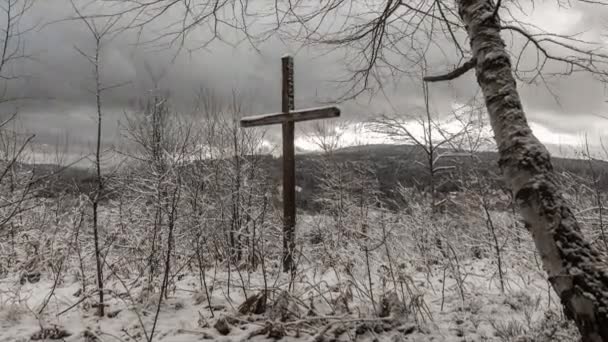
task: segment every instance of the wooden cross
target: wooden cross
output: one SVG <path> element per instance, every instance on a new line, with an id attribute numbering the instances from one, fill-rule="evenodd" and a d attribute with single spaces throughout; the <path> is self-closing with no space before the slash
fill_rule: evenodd
<path id="1" fill-rule="evenodd" d="M 295 265 L 293 259 L 293 253 L 295 246 L 296 204 L 295 197 L 296 190 L 295 177 L 294 138 L 294 122 L 337 117 L 341 115 L 338 107 L 325 107 L 300 110 L 294 110 L 294 75 L 293 58 L 285 55 L 282 59 L 282 112 L 278 113 L 253 116 L 242 118 L 240 122 L 242 127 L 248 127 L 277 124 L 282 124 L 283 166 L 283 272 L 295 271 Z"/>

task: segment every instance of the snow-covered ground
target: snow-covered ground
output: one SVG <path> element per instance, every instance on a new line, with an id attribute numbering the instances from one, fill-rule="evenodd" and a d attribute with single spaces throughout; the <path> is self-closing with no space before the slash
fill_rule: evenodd
<path id="1" fill-rule="evenodd" d="M 225 270 L 207 269 L 205 282 L 211 295 L 207 298 L 198 275 L 187 271 L 180 272 L 161 305 L 153 337 L 155 341 L 187 341 L 216 340 L 220 341 L 273 340 L 268 331 L 270 326 L 286 341 L 500 341 L 573 341 L 575 335 L 573 327 L 562 320 L 560 307 L 539 270 L 528 269 L 511 255 L 507 259 L 505 292 L 501 293 L 494 263 L 491 258 L 460 260 L 458 277 L 449 267 L 436 265 L 429 271 L 420 267 L 396 286 L 397 297 L 388 295 L 395 286 L 384 284 L 376 269 L 373 273 L 375 311 L 364 284 L 367 280 L 354 281 L 345 274 L 338 275 L 332 270 L 309 269 L 297 274 L 290 289 L 290 277 L 275 270 L 267 273 L 269 295 L 267 311 L 262 314 L 239 314 L 238 308 L 245 300 L 264 289 L 263 275 L 259 272 L 235 274 L 237 269 L 232 269 L 230 293 Z M 54 280 L 44 275 L 39 282 L 21 284 L 18 277 L 3 279 L 0 284 L 0 341 L 28 341 L 43 329 L 56 327 L 70 334 L 63 341 L 147 341 L 152 333 L 159 294 L 146 292 L 143 280 L 108 277 L 106 317 L 99 318 L 93 305 L 97 299 L 83 296 L 80 283 L 74 276 L 65 276 L 53 291 Z M 289 313 L 281 323 L 273 307 L 280 296 L 289 298 Z M 227 320 L 229 332 L 223 336 L 216 327 L 217 320 Z M 395 306 L 387 317 L 381 318 L 384 305 Z M 404 294 L 405 303 L 396 300 Z M 354 267 L 365 269 L 364 265 Z"/>

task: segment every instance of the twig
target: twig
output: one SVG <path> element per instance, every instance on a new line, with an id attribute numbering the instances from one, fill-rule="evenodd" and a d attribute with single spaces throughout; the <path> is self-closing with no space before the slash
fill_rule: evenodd
<path id="1" fill-rule="evenodd" d="M 496 18 L 498 14 L 498 12 L 501 6 L 501 1 L 503 0 L 498 0 L 496 4 L 494 9 L 492 17 Z"/>
<path id="2" fill-rule="evenodd" d="M 83 297 L 75 303 L 70 306 L 62 311 L 56 314 L 57 317 L 69 311 L 78 305 L 91 296 L 92 295 L 83 295 Z"/>

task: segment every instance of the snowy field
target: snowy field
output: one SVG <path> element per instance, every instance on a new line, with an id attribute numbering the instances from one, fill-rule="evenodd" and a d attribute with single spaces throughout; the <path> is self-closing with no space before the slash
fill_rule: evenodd
<path id="1" fill-rule="evenodd" d="M 501 248 L 502 287 L 495 257 L 491 248 L 478 248 L 488 239 L 483 227 L 474 227 L 465 232 L 446 233 L 444 246 L 421 254 L 420 229 L 412 221 L 394 222 L 395 227 L 383 233 L 369 232 L 368 241 L 385 241 L 381 244 L 363 244 L 356 238 L 338 243 L 325 236 L 323 241 L 313 239 L 317 227 L 329 223 L 318 217 L 304 216 L 299 227 L 302 248 L 297 271 L 293 276 L 281 272 L 276 259 L 270 258 L 255 269 L 240 264 L 229 268 L 220 262 L 205 266 L 202 274 L 193 258 L 177 262 L 168 282 L 167 290 L 159 307 L 159 279 L 148 285 L 147 276 L 108 266 L 105 271 L 105 317 L 97 317 L 97 298 L 94 292 L 94 268 L 84 270 L 91 275 L 85 289 L 76 263 L 58 270 L 25 275 L 14 274 L 0 280 L 0 341 L 58 340 L 63 341 L 247 341 L 284 340 L 289 341 L 576 341 L 576 329 L 564 319 L 561 309 L 541 270 L 530 239 L 520 227 L 517 234 L 505 230 L 500 233 Z M 497 214 L 497 221 L 505 227 L 511 218 L 508 214 Z M 116 248 L 112 254 L 121 255 Z"/>

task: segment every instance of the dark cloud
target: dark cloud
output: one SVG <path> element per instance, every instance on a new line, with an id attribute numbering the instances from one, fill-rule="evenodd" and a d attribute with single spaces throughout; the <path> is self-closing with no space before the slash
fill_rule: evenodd
<path id="1" fill-rule="evenodd" d="M 270 39 L 256 46 L 258 52 L 246 42 L 241 42 L 236 48 L 218 41 L 204 48 L 188 54 L 188 48 L 195 48 L 199 38 L 204 37 L 206 26 L 191 34 L 183 51 L 176 56 L 176 49 L 158 48 L 152 45 L 135 45 L 136 40 L 147 41 L 162 27 L 162 20 L 139 36 L 133 31 L 126 32 L 104 43 L 101 56 L 102 64 L 102 82 L 107 85 L 127 83 L 104 94 L 103 99 L 106 116 L 104 130 L 107 142 L 114 141 L 120 134 L 117 127 L 126 109 L 154 87 L 153 76 L 161 75 L 159 87 L 169 92 L 175 108 L 186 113 L 191 110 L 198 91 L 202 88 L 212 89 L 222 98 L 229 98 L 234 91 L 243 96 L 251 113 L 279 111 L 280 105 L 280 57 L 286 53 L 295 53 L 295 48 L 278 39 Z M 26 97 L 30 100 L 19 102 L 21 124 L 27 131 L 36 133 L 40 143 L 53 144 L 58 136 L 69 134 L 73 143 L 86 145 L 92 140 L 94 132 L 94 95 L 90 91 L 93 85 L 91 65 L 76 50 L 93 51 L 93 42 L 83 23 L 76 21 L 60 21 L 74 14 L 67 0 L 38 2 L 25 19 L 23 25 L 38 23 L 39 29 L 28 34 L 25 41 L 29 50 L 36 58 L 16 67 L 28 77 L 14 82 L 10 89 L 12 94 Z M 529 85 L 520 84 L 522 98 L 531 119 L 557 132 L 572 133 L 593 129 L 601 119 L 591 114 L 601 114 L 605 109 L 605 95 L 603 87 L 587 74 L 578 74 L 565 78 L 555 78 Z M 346 62 L 353 52 L 340 50 L 327 54 L 319 48 L 310 47 L 296 51 L 296 106 L 301 107 L 316 106 L 324 101 L 338 98 L 348 86 L 334 82 L 349 74 Z M 420 79 L 403 77 L 385 82 L 383 92 L 378 92 L 372 100 L 366 96 L 342 104 L 344 119 L 356 121 L 379 114 L 398 112 L 405 113 L 422 104 Z M 433 107 L 437 113 L 446 114 L 451 111 L 452 103 L 466 101 L 478 91 L 472 73 L 449 84 L 435 84 L 431 86 Z M 595 34 L 601 25 L 602 16 L 587 6 L 581 5 L 560 15 L 568 19 L 568 26 L 577 30 L 587 30 L 590 35 Z M 434 51 L 429 58 L 431 71 L 437 73 L 450 69 L 457 60 Z M 542 3 L 528 18 L 550 27 L 556 27 L 549 16 L 559 15 L 552 12 L 543 16 L 547 4 Z"/>

